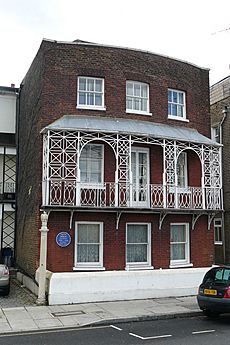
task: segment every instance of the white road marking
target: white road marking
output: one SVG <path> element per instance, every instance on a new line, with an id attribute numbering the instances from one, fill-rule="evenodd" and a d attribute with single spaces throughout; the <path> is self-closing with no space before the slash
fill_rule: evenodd
<path id="1" fill-rule="evenodd" d="M 130 336 L 133 336 L 138 338 L 142 340 L 156 339 L 161 338 L 165 338 L 172 337 L 172 335 L 162 335 L 156 336 L 144 337 L 137 335 L 133 333 L 129 333 Z"/>
<path id="2" fill-rule="evenodd" d="M 195 331 L 191 333 L 193 334 L 197 334 L 210 333 L 215 332 L 215 330 L 205 330 L 201 331 Z"/>
<path id="3" fill-rule="evenodd" d="M 120 331 L 122 331 L 122 329 L 116 326 L 112 325 L 110 325 L 110 327 Z"/>

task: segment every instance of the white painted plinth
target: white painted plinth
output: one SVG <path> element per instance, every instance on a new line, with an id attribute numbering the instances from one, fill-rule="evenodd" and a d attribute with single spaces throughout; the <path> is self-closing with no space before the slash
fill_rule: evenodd
<path id="1" fill-rule="evenodd" d="M 195 295 L 205 273 L 210 268 L 194 268 L 172 269 L 145 271 L 121 271 L 89 272 L 53 273 L 50 277 L 49 291 L 48 300 L 50 305 L 79 303 L 104 301 L 127 300 L 165 297 L 176 296 L 182 296 Z"/>

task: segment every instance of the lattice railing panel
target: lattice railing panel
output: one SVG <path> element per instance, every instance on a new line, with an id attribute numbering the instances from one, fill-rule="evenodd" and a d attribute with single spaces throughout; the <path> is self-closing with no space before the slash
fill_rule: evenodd
<path id="1" fill-rule="evenodd" d="M 15 212 L 13 211 L 5 211 L 3 212 L 2 229 L 2 248 L 7 247 L 14 249 L 14 244 L 15 226 Z"/>
<path id="2" fill-rule="evenodd" d="M 175 163 L 176 165 L 175 158 L 175 145 L 173 141 L 165 141 L 164 148 L 164 164 L 165 180 L 165 184 L 170 185 L 175 185 Z"/>

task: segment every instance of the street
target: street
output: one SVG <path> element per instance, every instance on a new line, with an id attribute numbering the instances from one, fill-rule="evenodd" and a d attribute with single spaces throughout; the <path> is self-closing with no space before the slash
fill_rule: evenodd
<path id="1" fill-rule="evenodd" d="M 164 320 L 140 322 L 134 322 L 112 325 L 64 330 L 41 331 L 34 333 L 22 333 L 0 336 L 0 345 L 61 345 L 69 344 L 86 345 L 139 345 L 143 344 L 172 345 L 195 345 L 199 344 L 206 345 L 214 345 L 218 344 L 225 345 L 229 345 L 230 330 L 229 328 L 230 316 L 226 315 L 214 320 L 211 320 L 202 316 L 190 318 L 181 318 Z"/>

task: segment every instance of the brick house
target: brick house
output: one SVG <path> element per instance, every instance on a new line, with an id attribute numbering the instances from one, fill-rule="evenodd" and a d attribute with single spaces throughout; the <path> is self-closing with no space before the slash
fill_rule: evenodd
<path id="1" fill-rule="evenodd" d="M 229 162 L 230 158 L 229 141 L 229 135 L 230 121 L 229 117 L 230 101 L 230 75 L 211 86 L 210 91 L 210 96 L 211 130 L 212 139 L 223 145 L 222 154 L 223 182 L 224 213 L 218 213 L 214 220 L 214 232 L 215 254 L 215 263 L 223 263 L 230 264 L 230 231 L 228 230 L 230 227 L 230 198 L 229 194 L 230 190 L 229 177 Z"/>
<path id="2" fill-rule="evenodd" d="M 16 171 L 16 142 L 15 138 L 16 124 L 16 107 L 18 90 L 13 83 L 10 87 L 4 86 L 0 86 L 0 120 L 1 118 L 0 127 L 0 244 L 1 260 L 10 265 L 14 256 L 15 238 L 15 193 Z"/>
<path id="3" fill-rule="evenodd" d="M 47 268 L 50 273 L 49 296 L 56 293 L 57 299 L 50 298 L 50 303 L 71 303 L 82 301 L 147 297 L 153 296 L 152 282 L 159 272 L 166 271 L 165 280 L 173 271 L 174 279 L 180 272 L 183 283 L 185 272 L 197 272 L 196 268 L 212 266 L 214 253 L 213 230 L 213 217 L 222 207 L 220 156 L 220 145 L 210 139 L 209 84 L 209 71 L 183 61 L 138 50 L 100 45 L 81 41 L 65 42 L 43 40 L 21 86 L 20 95 L 19 130 L 19 165 L 17 210 L 18 214 L 17 233 L 17 266 L 33 278 L 39 263 L 40 213 L 45 210 L 48 214 L 48 235 Z M 121 291 L 124 284 L 127 291 Z"/>

